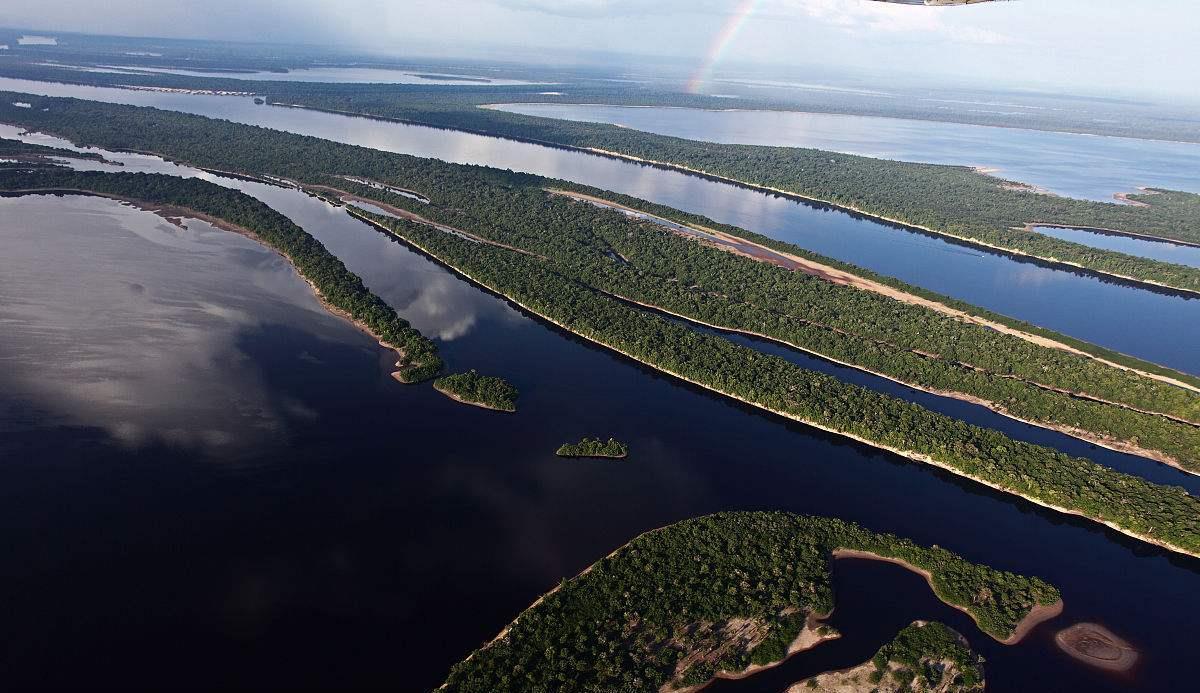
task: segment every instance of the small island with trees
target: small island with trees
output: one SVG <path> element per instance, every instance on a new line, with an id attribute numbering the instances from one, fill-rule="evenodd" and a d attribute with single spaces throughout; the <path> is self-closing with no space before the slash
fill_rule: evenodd
<path id="1" fill-rule="evenodd" d="M 463 403 L 494 410 L 515 413 L 518 391 L 513 385 L 501 378 L 481 375 L 473 369 L 467 372 L 449 375 L 438 379 L 432 384 L 435 389 L 450 398 Z"/>
<path id="2" fill-rule="evenodd" d="M 571 458 L 598 458 L 621 459 L 626 458 L 629 450 L 627 445 L 610 437 L 607 441 L 602 441 L 598 438 L 589 438 L 585 437 L 578 443 L 561 445 L 556 452 L 557 456 Z"/>

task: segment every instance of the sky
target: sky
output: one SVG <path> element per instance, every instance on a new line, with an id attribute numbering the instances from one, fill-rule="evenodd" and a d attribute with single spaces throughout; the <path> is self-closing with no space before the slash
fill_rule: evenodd
<path id="1" fill-rule="evenodd" d="M 0 21 L 4 26 L 103 34 L 334 44 L 398 55 L 526 60 L 549 57 L 571 64 L 594 59 L 598 51 L 620 54 L 635 66 L 639 55 L 675 58 L 701 72 L 715 58 L 716 71 L 754 63 L 801 67 L 826 64 L 909 76 L 950 75 L 974 84 L 1058 88 L 1087 93 L 1144 93 L 1196 97 L 1200 52 L 1200 3 L 1195 0 L 1016 0 L 960 7 L 928 8 L 854 0 L 111 0 L 4 0 Z"/>

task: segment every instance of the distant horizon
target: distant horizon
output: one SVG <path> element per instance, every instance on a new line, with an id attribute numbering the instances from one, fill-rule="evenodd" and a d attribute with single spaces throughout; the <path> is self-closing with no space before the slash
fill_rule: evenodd
<path id="1" fill-rule="evenodd" d="M 380 0 L 210 1 L 201 14 L 186 0 L 163 0 L 149 17 L 137 0 L 111 0 L 101 11 L 91 2 L 64 0 L 49 8 L 29 0 L 10 0 L 7 21 L 22 31 L 47 34 L 66 33 L 145 39 L 197 40 L 347 49 L 364 53 L 434 59 L 494 59 L 585 66 L 598 61 L 679 63 L 693 80 L 741 65 L 802 68 L 816 65 L 881 71 L 889 78 L 920 79 L 932 84 L 969 82 L 981 90 L 1000 84 L 1039 89 L 1064 89 L 1083 94 L 1134 94 L 1177 102 L 1196 102 L 1200 95 L 1176 76 L 1200 68 L 1200 7 L 1186 0 L 1166 0 L 1133 10 L 1122 0 L 1030 0 L 940 8 L 848 0 L 665 0 L 650 7 L 632 0 L 481 0 L 384 2 Z"/>
<path id="2" fill-rule="evenodd" d="M 569 52 L 574 61 L 547 64 L 547 60 L 558 60 L 567 53 L 552 49 L 530 49 L 522 56 L 510 56 L 505 59 L 489 57 L 496 47 L 477 46 L 475 50 L 461 53 L 404 52 L 344 43 L 323 43 L 307 41 L 265 41 L 249 39 L 179 37 L 85 32 L 32 27 L 0 26 L 0 31 L 42 37 L 76 36 L 150 42 L 159 41 L 204 44 L 232 44 L 246 46 L 274 46 L 328 53 L 329 57 L 354 61 L 377 60 L 381 63 L 452 61 L 525 69 L 529 68 L 603 69 L 614 72 L 645 67 L 655 77 L 684 83 L 695 62 L 693 58 L 675 55 L 627 53 L 599 50 Z M 898 75 L 864 66 L 850 66 L 827 63 L 790 63 L 729 60 L 712 72 L 713 81 L 727 80 L 739 73 L 769 71 L 776 77 L 788 70 L 824 70 L 823 74 L 807 74 L 802 77 L 808 83 L 832 82 L 835 86 L 849 82 L 880 87 L 882 79 L 897 88 L 946 88 L 995 93 L 1010 93 L 1166 105 L 1200 105 L 1200 94 L 1188 92 L 1193 98 L 1180 100 L 1179 95 L 1134 90 L 1118 91 L 1048 83 L 1004 82 L 982 85 L 961 76 L 931 73 Z"/>

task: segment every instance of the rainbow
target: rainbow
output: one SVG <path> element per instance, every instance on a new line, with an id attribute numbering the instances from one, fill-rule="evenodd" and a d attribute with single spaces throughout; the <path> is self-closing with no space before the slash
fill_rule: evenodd
<path id="1" fill-rule="evenodd" d="M 740 0 L 737 7 L 726 21 L 714 38 L 707 54 L 703 62 L 687 83 L 687 92 L 696 94 L 709 79 L 714 68 L 736 36 L 746 21 L 759 4 L 759 0 Z"/>

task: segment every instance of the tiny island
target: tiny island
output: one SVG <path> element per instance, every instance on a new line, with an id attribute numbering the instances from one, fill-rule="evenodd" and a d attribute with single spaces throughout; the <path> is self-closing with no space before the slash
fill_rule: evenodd
<path id="1" fill-rule="evenodd" d="M 449 375 L 435 380 L 432 386 L 439 392 L 456 401 L 483 408 L 507 412 L 515 412 L 518 392 L 514 386 L 502 378 L 482 375 L 472 369 L 468 372 Z"/>
<path id="2" fill-rule="evenodd" d="M 627 457 L 629 449 L 627 445 L 610 437 L 606 442 L 596 438 L 589 438 L 585 437 L 578 443 L 561 445 L 556 452 L 557 456 L 571 458 L 595 458 L 622 459 Z"/>

